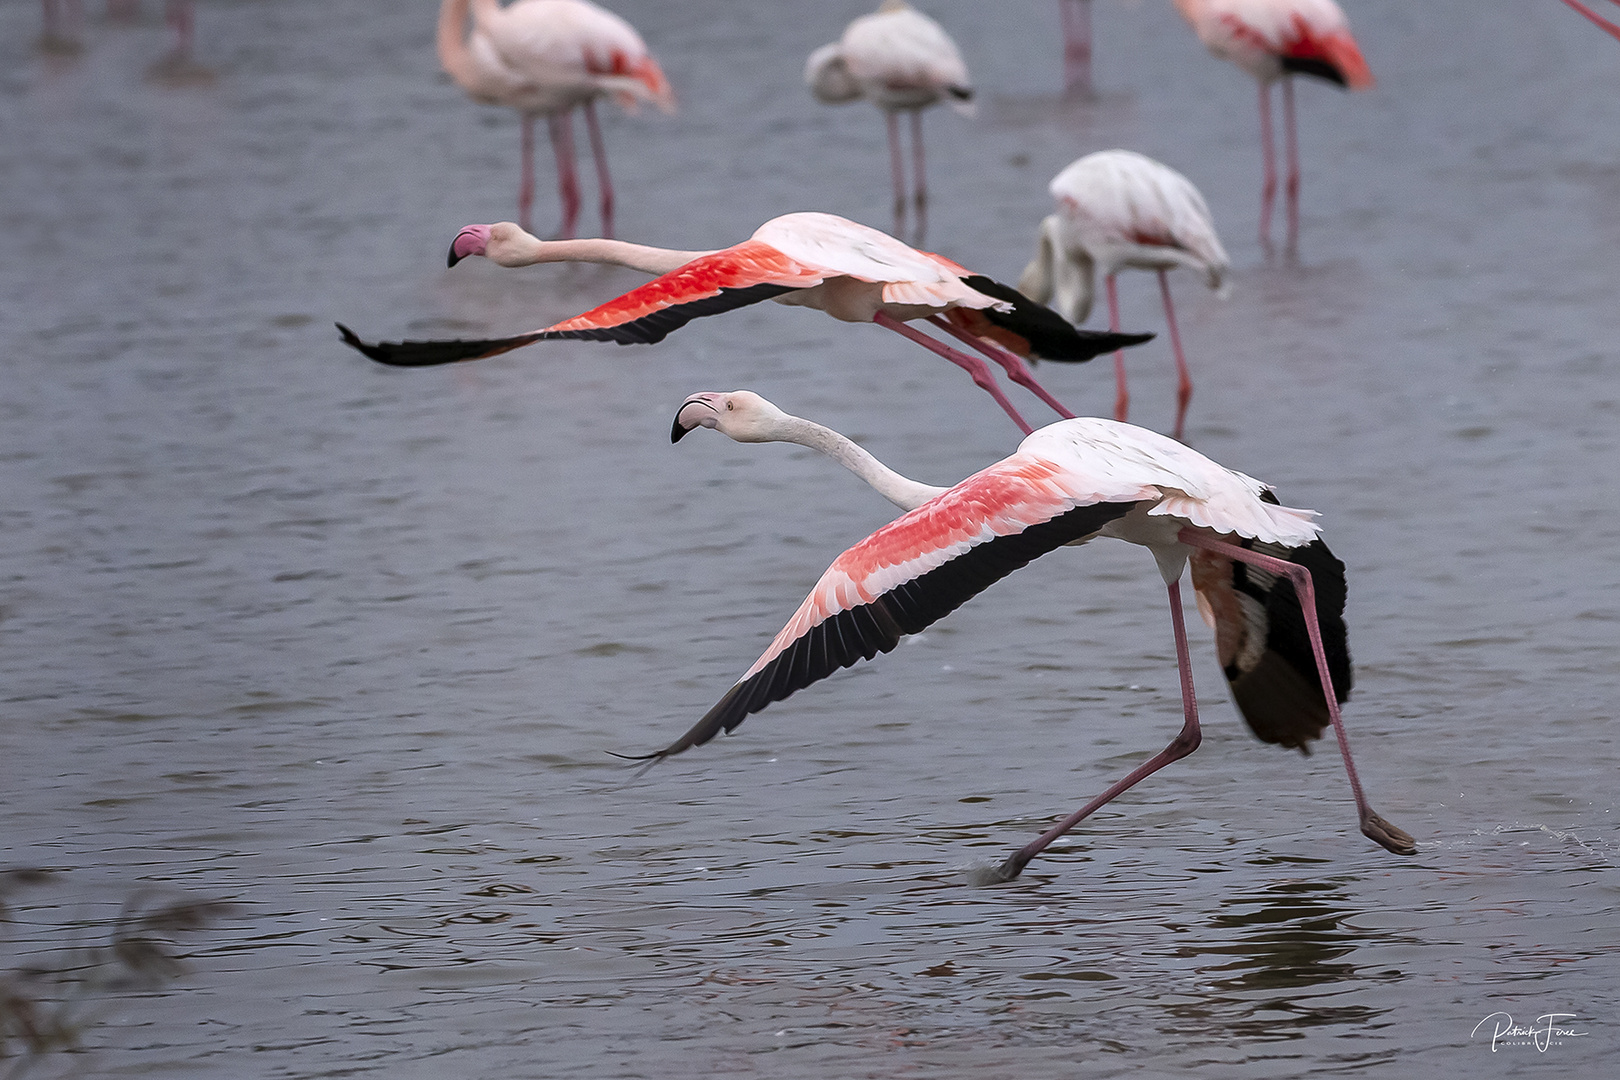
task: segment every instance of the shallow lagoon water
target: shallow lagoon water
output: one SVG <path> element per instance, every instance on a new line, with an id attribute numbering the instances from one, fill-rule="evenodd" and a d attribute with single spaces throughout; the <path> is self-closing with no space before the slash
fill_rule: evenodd
<path id="1" fill-rule="evenodd" d="M 384 371 L 339 346 L 334 318 L 377 336 L 519 332 L 585 309 L 640 280 L 611 268 L 442 266 L 457 227 L 513 215 L 517 120 L 470 104 L 435 71 L 432 4 L 287 1 L 199 4 L 199 51 L 216 78 L 172 86 L 147 74 L 167 45 L 160 25 L 91 23 L 77 58 L 41 54 L 36 6 L 0 9 L 0 223 L 4 223 L 0 547 L 4 864 L 58 869 L 54 883 L 14 896 L 7 957 L 37 958 L 81 941 L 135 889 L 235 900 L 235 914 L 187 940 L 186 974 L 165 988 L 111 1000 L 76 1052 L 37 1063 L 39 1075 L 1046 1077 L 1182 1072 L 1203 1077 L 1599 1075 L 1620 1033 L 1615 706 L 1620 699 L 1620 524 L 1613 506 L 1620 404 L 1620 48 L 1562 6 L 1360 0 L 1350 12 L 1380 85 L 1362 96 L 1303 85 L 1304 241 L 1298 262 L 1265 259 L 1254 240 L 1259 168 L 1251 81 L 1203 53 L 1167 3 L 1097 3 L 1099 101 L 1060 102 L 1055 10 L 1046 2 L 926 5 L 960 39 L 983 96 L 977 118 L 930 114 L 930 247 L 1005 281 L 1018 276 L 1057 169 L 1085 151 L 1123 145 L 1163 159 L 1201 185 L 1237 265 L 1229 300 L 1174 278 L 1194 380 L 1189 442 L 1323 513 L 1330 545 L 1347 562 L 1357 686 L 1345 716 L 1373 805 L 1422 844 L 1402 860 L 1360 838 L 1333 746 L 1306 758 L 1255 743 L 1229 704 L 1207 639 L 1194 640 L 1206 736 L 1200 750 L 1108 807 L 1014 885 L 975 889 L 967 878 L 1164 745 L 1180 722 L 1163 592 L 1145 552 L 1106 543 L 1043 558 L 897 651 L 770 708 L 724 739 L 638 776 L 604 752 L 652 750 L 686 728 L 748 666 L 835 554 L 892 516 L 887 504 L 808 450 L 739 446 L 705 432 L 670 447 L 669 419 L 686 393 L 747 387 L 853 435 L 902 472 L 946 484 L 1013 450 L 1017 433 L 968 379 L 894 335 L 768 304 L 693 324 L 654 349 L 557 342 L 451 370 Z M 887 225 L 883 127 L 870 108 L 819 109 L 797 83 L 802 57 L 866 6 L 623 3 L 682 95 L 678 116 L 604 114 L 625 237 L 690 249 L 733 243 L 774 213 L 817 208 Z M 1172 363 L 1162 340 L 1132 354 L 1134 421 L 1162 429 L 1172 418 Z M 1491 1014 L 1567 1014 L 1583 1035 L 1548 1046 L 1489 1046 Z M 1046 385 L 1082 412 L 1110 407 L 1108 370 L 1044 366 Z M 1126 326 L 1163 329 L 1150 277 L 1122 279 Z"/>

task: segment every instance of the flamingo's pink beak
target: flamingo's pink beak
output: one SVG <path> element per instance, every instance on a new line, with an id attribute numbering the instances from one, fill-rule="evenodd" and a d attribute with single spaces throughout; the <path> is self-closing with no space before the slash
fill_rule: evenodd
<path id="1" fill-rule="evenodd" d="M 484 224 L 474 224 L 463 228 L 455 238 L 450 248 L 447 265 L 452 268 L 463 258 L 474 255 L 485 256 L 492 226 Z"/>

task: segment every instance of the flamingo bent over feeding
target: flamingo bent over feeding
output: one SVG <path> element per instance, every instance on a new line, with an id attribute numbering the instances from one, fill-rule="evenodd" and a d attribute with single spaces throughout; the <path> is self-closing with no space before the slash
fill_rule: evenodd
<path id="1" fill-rule="evenodd" d="M 1288 170 L 1286 190 L 1289 253 L 1297 250 L 1300 177 L 1292 75 L 1307 74 L 1349 89 L 1366 89 L 1375 81 L 1351 31 L 1345 14 L 1333 0 L 1173 0 L 1210 52 L 1237 65 L 1258 79 L 1264 172 L 1259 233 L 1262 247 L 1270 251 L 1270 220 L 1276 186 L 1276 170 L 1270 114 L 1270 83 L 1281 79 Z"/>
<path id="2" fill-rule="evenodd" d="M 943 491 L 902 478 L 835 432 L 782 412 L 756 394 L 742 392 L 691 395 L 677 412 L 672 438 L 701 425 L 744 441 L 791 441 L 828 453 L 908 512 L 840 555 L 761 657 L 700 721 L 673 743 L 641 760 L 658 761 L 733 730 L 749 716 L 840 669 L 897 647 L 901 636 L 918 633 L 997 581 L 1051 550 L 1105 536 L 1143 545 L 1154 555 L 1168 592 L 1184 712 L 1183 728 L 1166 748 L 1012 855 L 989 876 L 996 881 L 1015 879 L 1033 857 L 1101 806 L 1150 774 L 1197 749 L 1201 737 L 1181 605 L 1180 575 L 1189 562 L 1201 610 L 1216 629 L 1217 651 L 1239 709 L 1258 738 L 1303 751 L 1331 723 L 1340 746 L 1363 834 L 1398 855 L 1415 853 L 1413 837 L 1375 814 L 1361 789 L 1339 712 L 1353 679 L 1342 613 L 1345 596 L 1343 567 L 1320 539 L 1313 512 L 1280 506 L 1269 487 L 1151 431 L 1096 417 L 1061 420 L 1026 437 L 1015 454 Z"/>
<path id="3" fill-rule="evenodd" d="M 1202 272 L 1210 288 L 1220 290 L 1231 263 L 1216 233 L 1208 206 L 1196 187 L 1180 173 L 1144 155 L 1124 150 L 1108 150 L 1087 155 L 1070 164 L 1055 177 L 1049 187 L 1058 211 L 1044 219 L 1038 233 L 1036 255 L 1021 276 L 1018 288 L 1031 299 L 1050 304 L 1071 323 L 1083 323 L 1091 311 L 1096 274 L 1105 280 L 1111 329 L 1118 329 L 1119 311 L 1115 277 L 1122 268 L 1146 269 L 1157 273 L 1178 375 L 1177 410 L 1173 435 L 1181 439 L 1192 388 L 1169 291 L 1167 271 L 1181 265 Z M 1116 420 L 1126 420 L 1129 404 L 1123 353 L 1116 353 Z"/>
<path id="4" fill-rule="evenodd" d="M 907 199 L 898 117 L 902 111 L 910 114 L 913 161 L 913 200 L 920 218 L 927 199 L 921 111 L 945 99 L 959 112 L 971 115 L 973 90 L 966 66 L 956 45 L 937 22 L 900 0 L 885 0 L 877 12 L 859 17 L 849 24 L 839 41 L 817 48 L 807 59 L 804 79 L 816 98 L 826 104 L 840 104 L 864 98 L 884 111 L 889 143 L 897 229 L 903 220 Z"/>
<path id="5" fill-rule="evenodd" d="M 1596 25 L 1620 41 L 1620 25 L 1603 18 L 1579 0 L 1563 0 L 1567 5 L 1580 13 Z M 1613 2 L 1620 3 L 1620 0 L 1613 0 Z"/>
<path id="6" fill-rule="evenodd" d="M 437 48 L 442 68 L 477 102 L 507 106 L 522 113 L 522 176 L 519 193 L 519 219 L 529 228 L 534 194 L 533 149 L 535 118 L 547 117 L 556 163 L 562 212 L 561 235 L 573 236 L 581 201 L 575 159 L 571 111 L 582 107 L 597 169 L 603 233 L 613 233 L 614 195 L 595 107 L 597 98 L 611 94 L 628 111 L 645 101 L 673 113 L 675 101 L 670 85 L 639 34 L 622 18 L 586 0 L 519 0 L 503 9 L 497 0 L 443 0 L 438 23 Z"/>
<path id="7" fill-rule="evenodd" d="M 583 315 L 529 333 L 493 340 L 366 343 L 340 323 L 344 341 L 376 361 L 395 366 L 427 366 L 496 355 L 543 339 L 609 340 L 624 344 L 657 342 L 692 319 L 768 300 L 817 309 L 845 322 L 874 322 L 904 335 L 967 371 L 976 384 L 987 391 L 1027 435 L 1032 429 L 997 386 L 986 364 L 904 324 L 922 318 L 986 356 L 1061 415 L 1072 415 L 1036 382 L 1022 357 L 1074 362 L 1148 340 L 1153 336 L 1078 330 L 1056 314 L 1011 289 L 940 256 L 912 248 L 882 232 L 833 215 L 812 212 L 784 215 L 762 225 L 748 241 L 715 252 L 677 251 L 602 239 L 542 242 L 511 223 L 467 226 L 455 238 L 448 258 L 451 265 L 470 255 L 483 255 L 506 267 L 572 261 L 611 263 L 662 276 Z"/>

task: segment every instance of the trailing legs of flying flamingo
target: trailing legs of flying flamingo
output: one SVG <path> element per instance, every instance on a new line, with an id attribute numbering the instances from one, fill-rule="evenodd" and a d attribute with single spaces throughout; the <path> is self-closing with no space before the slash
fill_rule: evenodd
<path id="1" fill-rule="evenodd" d="M 672 440 L 698 427 L 714 428 L 741 442 L 787 441 L 811 447 L 838 461 L 907 513 L 839 556 L 763 655 L 702 719 L 677 741 L 642 760 L 661 760 L 735 729 L 747 717 L 846 666 L 896 648 L 902 636 L 919 632 L 998 580 L 1050 550 L 1110 536 L 1150 548 L 1166 584 L 1183 702 L 1183 726 L 1167 747 L 1012 855 L 985 878 L 1011 881 L 1039 852 L 1122 792 L 1198 747 L 1201 737 L 1181 602 L 1180 577 L 1188 564 L 1235 701 L 1251 730 L 1263 740 L 1302 750 L 1330 724 L 1337 738 L 1363 834 L 1398 855 L 1415 853 L 1413 838 L 1372 811 L 1357 774 L 1338 707 L 1354 681 L 1342 615 L 1345 596 L 1343 564 L 1324 546 L 1310 512 L 1281 506 L 1269 488 L 1157 433 L 1108 420 L 1081 418 L 1056 422 L 1027 437 L 1014 455 L 945 490 L 903 477 L 833 430 L 784 413 L 754 393 L 692 394 L 676 412 Z"/>
<path id="2" fill-rule="evenodd" d="M 1563 0 L 1567 5 L 1580 13 L 1600 28 L 1620 41 L 1620 24 L 1605 19 L 1579 0 Z M 1613 2 L 1620 3 L 1620 0 L 1613 0 Z"/>
<path id="3" fill-rule="evenodd" d="M 378 362 L 395 366 L 429 366 L 496 355 L 540 340 L 565 338 L 614 341 L 620 344 L 654 343 L 693 319 L 767 300 L 817 309 L 845 322 L 873 322 L 905 336 L 968 372 L 1026 434 L 1033 429 L 998 387 L 985 362 L 938 341 L 907 323 L 923 319 L 967 344 L 1063 415 L 1072 415 L 1033 378 L 1024 357 L 1074 362 L 1151 339 L 1151 335 L 1078 330 L 1057 314 L 1013 290 L 941 256 L 916 250 L 877 230 L 829 214 L 797 212 L 768 221 L 746 242 L 716 251 L 678 251 L 603 239 L 541 241 L 511 223 L 468 226 L 455 237 L 448 260 L 452 266 L 469 255 L 482 255 L 508 268 L 547 262 L 596 262 L 620 265 L 662 276 L 581 316 L 528 333 L 502 339 L 366 343 L 339 323 L 345 342 Z"/>

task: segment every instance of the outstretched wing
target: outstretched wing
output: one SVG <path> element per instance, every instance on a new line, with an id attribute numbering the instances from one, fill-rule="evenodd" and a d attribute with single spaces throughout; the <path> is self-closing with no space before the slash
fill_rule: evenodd
<path id="1" fill-rule="evenodd" d="M 837 558 L 765 653 L 691 730 L 649 759 L 664 758 L 734 729 L 749 715 L 844 667 L 893 649 L 902 635 L 918 633 L 1003 577 L 1053 549 L 1090 536 L 1158 492 L 1143 489 L 1134 500 L 1108 500 L 1064 490 L 1056 465 L 1016 454 L 965 481 L 935 499 L 878 530 Z"/>
<path id="2" fill-rule="evenodd" d="M 793 291 L 822 283 L 823 271 L 799 263 L 766 244 L 752 240 L 692 261 L 582 315 L 542 329 L 506 338 L 479 340 L 440 340 L 366 343 L 340 323 L 344 342 L 376 361 L 393 366 L 429 366 L 493 356 L 545 339 L 611 340 L 620 344 L 655 343 L 693 319 L 757 303 Z"/>

